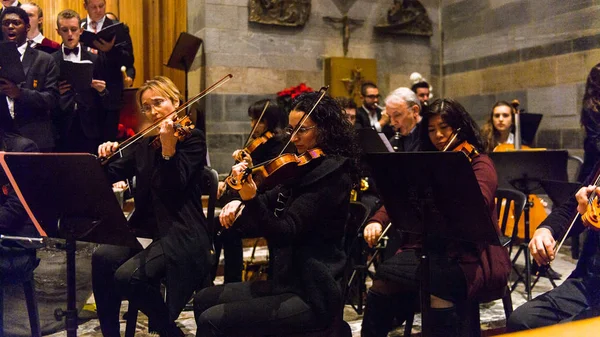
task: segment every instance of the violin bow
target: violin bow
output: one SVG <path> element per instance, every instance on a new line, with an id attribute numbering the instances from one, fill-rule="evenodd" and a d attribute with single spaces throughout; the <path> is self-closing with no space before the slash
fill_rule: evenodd
<path id="1" fill-rule="evenodd" d="M 453 144 L 457 137 L 461 129 L 462 128 L 458 128 L 454 133 L 450 140 L 443 149 L 442 152 L 446 152 L 450 146 L 452 144 Z"/>
<path id="2" fill-rule="evenodd" d="M 159 119 L 145 129 L 133 136 L 124 141 L 118 145 L 117 149 L 123 150 L 136 142 L 140 139 L 148 134 L 158 127 L 165 120 L 177 116 L 181 111 L 185 111 L 188 107 L 204 97 L 221 86 L 232 78 L 234 76 L 232 74 L 228 74 L 221 79 L 180 106 L 176 110 L 169 114 Z M 113 153 L 108 156 L 101 159 L 101 165 L 105 165 L 112 157 L 116 155 L 118 151 L 115 150 Z"/>
<path id="3" fill-rule="evenodd" d="M 247 138 L 245 142 L 244 148 L 248 146 L 250 142 L 252 136 L 256 130 L 264 115 L 266 111 L 270 104 L 270 100 L 267 100 L 261 113 L 258 119 Z"/>
<path id="4" fill-rule="evenodd" d="M 561 240 L 559 244 L 556 246 L 555 251 L 555 256 L 558 256 L 557 255 L 573 227 L 576 221 L 581 215 L 578 211 L 573 219 L 571 223 Z M 596 177 L 594 185 L 597 186 L 600 182 L 600 171 L 596 173 Z M 591 203 L 595 197 L 597 197 L 595 190 L 590 196 L 587 203 Z"/>

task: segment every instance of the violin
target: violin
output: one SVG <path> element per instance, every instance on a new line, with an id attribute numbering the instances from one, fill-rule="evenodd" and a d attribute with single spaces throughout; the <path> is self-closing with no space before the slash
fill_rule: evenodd
<path id="1" fill-rule="evenodd" d="M 231 175 L 226 178 L 225 181 L 233 190 L 240 190 L 250 174 L 257 184 L 269 188 L 273 187 L 302 173 L 298 172 L 313 160 L 325 156 L 325 153 L 319 148 L 315 148 L 308 150 L 300 156 L 290 153 L 285 153 L 262 164 L 247 168 L 240 179 L 238 179 Z"/>
<path id="2" fill-rule="evenodd" d="M 237 163 L 242 162 L 240 161 L 247 160 L 245 161 L 251 160 L 250 156 L 252 152 L 254 152 L 257 148 L 266 143 L 269 139 L 273 138 L 274 134 L 270 131 L 266 131 L 266 132 L 250 141 L 250 142 L 244 149 L 238 150 L 234 152 L 233 157 Z"/>
<path id="3" fill-rule="evenodd" d="M 172 119 L 174 123 L 173 126 L 175 130 L 174 134 L 177 138 L 179 142 L 183 141 L 191 136 L 191 130 L 195 127 L 189 116 L 185 115 L 184 117 L 180 118 L 174 115 Z M 156 136 L 149 145 L 153 147 L 154 149 L 158 149 L 162 147 L 161 141 L 159 136 Z"/>
<path id="4" fill-rule="evenodd" d="M 283 153 L 304 123 L 313 112 L 328 90 L 328 85 L 320 89 L 320 95 L 309 112 L 305 114 L 293 130 L 287 143 L 283 148 L 280 154 L 276 157 L 264 163 L 247 168 L 241 178 L 239 179 L 231 175 L 224 180 L 233 190 L 240 190 L 250 174 L 259 179 L 260 183 L 268 187 L 272 187 L 286 180 L 298 175 L 298 167 L 304 166 L 313 159 L 319 158 L 324 154 L 322 150 L 310 149 L 300 156 L 290 153 Z"/>
<path id="5" fill-rule="evenodd" d="M 467 159 L 468 158 L 469 162 L 472 162 L 473 159 L 479 155 L 479 153 L 475 147 L 466 141 L 464 141 L 457 146 L 451 151 L 456 152 L 461 152 L 466 155 Z"/>
<path id="6" fill-rule="evenodd" d="M 180 106 L 174 111 L 167 115 L 160 118 L 145 129 L 132 136 L 118 145 L 117 149 L 123 150 L 128 147 L 134 144 L 139 140 L 153 131 L 162 124 L 162 122 L 170 118 L 174 120 L 178 120 L 180 124 L 184 125 L 187 121 L 191 122 L 187 113 L 179 120 L 179 114 L 182 112 L 186 112 L 187 108 L 200 99 L 204 97 L 221 86 L 232 78 L 233 74 L 229 74 L 224 77 Z M 98 158 L 103 166 L 107 164 L 116 154 L 121 152 L 115 150 L 113 153 L 106 157 Z M 175 135 L 178 135 L 177 130 L 176 131 Z M 157 144 L 152 146 L 158 146 Z M 189 128 L 190 130 L 193 126 Z"/>

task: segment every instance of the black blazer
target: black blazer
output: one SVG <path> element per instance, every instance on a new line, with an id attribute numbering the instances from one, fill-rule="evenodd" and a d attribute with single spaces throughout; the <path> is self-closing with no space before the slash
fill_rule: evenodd
<path id="1" fill-rule="evenodd" d="M 41 237 L 38 233 L 10 184 L 3 170 L 0 170 L 0 186 L 2 186 L 0 193 L 0 233 L 8 235 L 27 237 Z M 12 133 L 6 133 L 4 136 L 0 135 L 0 151 L 15 152 L 37 152 L 38 149 L 34 142 L 30 140 Z M 34 248 L 38 245 L 21 242 L 14 242 L 24 248 Z"/>
<path id="2" fill-rule="evenodd" d="M 133 69 L 134 65 L 134 57 L 132 40 L 128 29 L 125 29 L 125 36 L 117 36 L 117 41 L 111 50 L 106 53 L 99 51 L 98 54 L 104 57 L 104 71 L 103 69 L 104 78 L 107 83 L 107 89 L 109 92 L 109 104 L 108 109 L 113 110 L 119 110 L 122 105 L 122 92 L 124 88 L 122 75 L 120 70 L 123 65 L 128 69 Z M 105 18 L 102 28 L 104 28 L 119 22 Z M 82 20 L 81 28 L 87 29 L 87 18 Z M 87 46 L 92 48 L 94 46 Z"/>
<path id="3" fill-rule="evenodd" d="M 15 113 L 14 124 L 17 130 L 21 135 L 34 141 L 41 150 L 51 150 L 55 145 L 53 127 L 50 114 L 55 107 L 58 101 L 59 95 L 57 82 L 59 74 L 59 69 L 51 55 L 44 52 L 28 47 L 26 48 L 22 63 L 26 76 L 26 81 L 19 85 L 21 89 L 21 96 L 15 100 Z M 1 108 L 8 110 L 6 96 L 0 94 L 0 104 L 5 106 Z"/>
<path id="4" fill-rule="evenodd" d="M 104 108 L 109 105 L 108 89 L 101 95 L 93 88 L 91 87 L 86 90 L 78 93 L 71 89 L 60 96 L 59 104 L 54 110 L 53 119 L 57 128 L 59 137 L 65 137 L 73 128 L 72 122 L 76 115 L 78 115 L 81 129 L 86 137 L 90 139 L 99 139 L 101 135 L 102 125 L 105 115 Z M 82 48 L 81 52 L 81 60 L 91 61 L 94 65 L 94 70 L 93 79 L 105 80 L 102 69 L 103 65 L 102 55 L 100 56 L 93 54 Z M 62 48 L 51 55 L 59 66 L 63 58 L 63 53 Z M 74 109 L 77 103 L 77 111 Z"/>
<path id="5" fill-rule="evenodd" d="M 362 106 L 357 109 L 357 121 L 356 119 L 357 124 L 360 123 L 365 125 L 362 127 L 369 127 L 371 126 L 369 116 L 369 112 Z M 382 131 L 386 136 L 388 139 L 393 136 L 395 132 L 394 131 L 393 127 L 389 124 L 382 127 Z M 382 110 L 381 109 L 377 109 L 377 120 L 381 119 L 382 114 Z"/>
<path id="6" fill-rule="evenodd" d="M 154 239 L 159 239 L 167 261 L 166 284 L 168 289 L 167 302 L 171 317 L 177 317 L 195 290 L 207 281 L 214 256 L 209 229 L 202 208 L 200 186 L 196 182 L 206 163 L 206 145 L 204 133 L 194 128 L 190 137 L 183 141 L 177 143 L 175 155 L 168 161 L 162 158 L 160 149 L 156 150 L 149 146 L 150 139 L 145 138 L 131 151 L 108 165 L 107 172 L 111 183 L 136 176 L 137 184 L 134 195 L 136 209 L 129 223 L 131 227 L 144 229 L 151 232 Z"/>

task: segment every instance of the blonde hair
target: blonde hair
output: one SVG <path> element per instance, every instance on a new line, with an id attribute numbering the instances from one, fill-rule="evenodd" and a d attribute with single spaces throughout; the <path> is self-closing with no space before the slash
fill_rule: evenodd
<path id="1" fill-rule="evenodd" d="M 141 109 L 142 103 L 142 96 L 144 92 L 150 89 L 167 98 L 173 103 L 176 107 L 182 99 L 181 93 L 174 83 L 168 77 L 162 76 L 157 76 L 152 79 L 145 82 L 138 90 L 136 94 L 136 101 L 139 109 Z"/>

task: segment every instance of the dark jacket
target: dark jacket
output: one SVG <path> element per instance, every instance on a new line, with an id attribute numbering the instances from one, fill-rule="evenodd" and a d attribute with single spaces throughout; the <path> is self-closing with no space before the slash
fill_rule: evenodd
<path id="1" fill-rule="evenodd" d="M 159 239 L 167 259 L 167 303 L 172 317 L 177 317 L 195 290 L 201 287 L 206 280 L 213 261 L 212 246 L 205 216 L 202 209 L 200 188 L 197 182 L 198 176 L 206 163 L 206 146 L 203 132 L 194 128 L 189 138 L 177 144 L 176 153 L 170 160 L 163 160 L 160 149 L 156 150 L 149 146 L 150 139 L 143 139 L 132 152 L 108 165 L 107 171 L 111 183 L 136 176 L 137 184 L 134 195 L 136 209 L 129 223 L 131 227 L 144 229 L 149 232 L 154 239 Z"/>
<path id="2" fill-rule="evenodd" d="M 54 109 L 53 118 L 57 127 L 58 134 L 59 138 L 67 138 L 67 134 L 75 127 L 80 128 L 84 136 L 89 139 L 100 139 L 102 130 L 102 124 L 104 120 L 104 109 L 109 103 L 109 94 L 108 90 L 101 94 L 91 86 L 85 90 L 78 92 L 74 89 L 68 91 L 61 95 L 58 106 Z M 91 61 L 94 65 L 93 79 L 104 80 L 102 68 L 103 64 L 99 56 L 91 53 L 81 47 L 81 61 Z M 59 66 L 63 59 L 63 51 L 59 50 L 51 55 Z M 72 125 L 74 120 L 80 124 L 76 126 Z"/>
<path id="3" fill-rule="evenodd" d="M 584 243 L 582 251 L 575 269 L 568 278 L 583 278 L 588 280 L 595 279 L 595 288 L 599 290 L 600 282 L 600 270 L 595 270 L 599 266 L 594 266 L 594 260 L 599 260 L 600 256 L 600 233 L 595 230 L 590 230 L 583 226 L 582 221 L 578 220 L 574 224 L 569 235 L 575 235 L 587 229 L 587 234 Z M 578 204 L 575 195 L 552 211 L 548 217 L 537 228 L 546 228 L 550 230 L 555 240 L 560 241 L 564 236 L 574 217 L 577 213 L 577 208 Z M 594 184 L 595 175 L 600 168 L 600 161 L 598 161 L 588 177 L 583 182 L 582 187 Z"/>
<path id="4" fill-rule="evenodd" d="M 362 106 L 357 109 L 357 114 L 356 112 L 357 117 L 356 124 L 363 124 L 363 127 L 371 127 L 369 116 L 369 112 Z M 388 139 L 394 135 L 394 131 L 392 126 L 389 124 L 382 127 L 381 131 L 385 134 Z M 381 119 L 383 109 L 376 109 L 377 113 L 377 120 Z"/>
<path id="5" fill-rule="evenodd" d="M 50 55 L 44 52 L 27 47 L 24 54 L 22 62 L 26 78 L 26 82 L 20 85 L 21 91 L 21 96 L 15 100 L 15 115 L 14 122 L 17 129 L 21 135 L 34 141 L 41 150 L 47 150 L 51 149 L 55 146 L 54 133 L 51 117 L 51 112 L 57 104 L 59 96 L 58 85 L 59 69 L 54 60 Z M 6 105 L 6 96 L 0 94 L 0 104 Z"/>
<path id="6" fill-rule="evenodd" d="M 389 139 L 391 145 L 396 152 L 415 152 L 420 151 L 420 139 L 419 139 L 421 131 L 420 132 L 421 127 L 421 123 L 417 123 L 411 133 L 406 136 L 399 135 L 395 135 Z"/>
<path id="7" fill-rule="evenodd" d="M 449 249 L 448 255 L 459 257 L 459 264 L 465 276 L 467 283 L 467 298 L 484 298 L 498 296 L 504 292 L 511 269 L 511 265 L 506 248 L 500 246 L 470 245 L 463 247 L 455 246 Z M 489 212 L 492 223 L 498 224 L 495 208 L 495 202 L 494 198 L 497 187 L 497 178 L 494 166 L 488 155 L 480 154 L 472 160 L 471 164 Z M 369 221 L 378 222 L 384 226 L 391 222 L 385 207 L 381 207 Z M 403 247 L 415 247 L 414 242 L 407 242 Z M 497 228 L 499 235 L 501 229 Z"/>
<path id="8" fill-rule="evenodd" d="M 316 315 L 324 326 L 329 325 L 338 313 L 342 303 L 342 289 L 340 283 L 345 265 L 346 258 L 342 244 L 350 199 L 351 181 L 348 171 L 349 162 L 345 159 L 325 156 L 312 161 L 308 172 L 286 185 L 280 185 L 244 203 L 245 207 L 239 219 L 244 233 L 256 236 L 263 236 L 267 239 L 270 250 L 270 281 L 275 293 L 292 292 L 297 294 L 310 304 Z"/>
<path id="9" fill-rule="evenodd" d="M 11 186 L 3 170 L 0 170 L 0 187 L 2 187 L 0 194 L 0 233 L 6 235 L 26 237 L 40 237 L 40 235 L 29 218 L 26 212 L 14 190 Z M 13 152 L 37 152 L 38 149 L 34 142 L 30 140 L 12 133 L 7 133 L 0 137 L 0 151 Z M 34 248 L 28 244 L 15 242 L 24 248 Z"/>
<path id="10" fill-rule="evenodd" d="M 592 171 L 592 169 L 598 160 L 600 160 L 600 63 L 592 67 L 587 79 L 582 105 L 580 121 L 585 130 L 584 149 L 584 163 L 579 173 L 578 181 L 583 181 Z"/>

